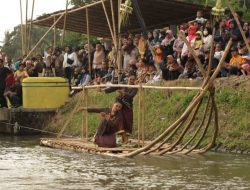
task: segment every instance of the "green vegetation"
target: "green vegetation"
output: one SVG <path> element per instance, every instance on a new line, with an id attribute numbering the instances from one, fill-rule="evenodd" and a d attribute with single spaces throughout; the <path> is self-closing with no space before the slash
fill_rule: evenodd
<path id="1" fill-rule="evenodd" d="M 233 78 L 219 79 L 216 82 L 216 88 L 217 90 L 216 99 L 219 112 L 219 124 L 220 128 L 219 135 L 217 139 L 217 145 L 230 150 L 236 149 L 243 150 L 250 150 L 250 145 L 249 141 L 250 135 L 250 98 L 249 93 L 250 79 L 245 77 L 238 79 Z M 145 135 L 147 140 L 152 140 L 160 134 L 174 122 L 184 111 L 197 92 L 191 91 L 179 91 L 151 90 L 147 89 L 145 92 Z M 60 131 L 63 125 L 68 118 L 69 113 L 83 94 L 78 94 L 63 107 L 59 111 L 57 115 L 46 129 L 56 132 Z M 92 90 L 89 93 L 89 107 L 110 107 L 116 95 L 115 93 L 111 94 L 105 94 Z M 75 136 L 81 136 L 82 117 L 82 113 L 76 113 L 73 117 L 64 134 Z M 202 106 L 188 135 L 186 136 L 184 141 L 191 137 L 201 120 L 202 116 L 208 96 L 205 96 Z M 93 136 L 99 121 L 99 114 L 89 114 L 89 118 L 90 136 Z M 177 86 L 200 86 L 202 83 L 195 81 L 179 81 L 177 82 L 170 82 L 162 85 Z M 135 97 L 134 104 L 134 127 L 133 138 L 137 138 L 138 95 Z M 209 144 L 213 129 L 213 126 L 211 126 L 208 134 L 201 145 Z"/>

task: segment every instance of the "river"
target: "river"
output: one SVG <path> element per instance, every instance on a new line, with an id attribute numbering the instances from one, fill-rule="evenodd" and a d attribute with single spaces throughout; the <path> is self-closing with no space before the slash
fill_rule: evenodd
<path id="1" fill-rule="evenodd" d="M 122 159 L 104 156 L 89 154 L 77 153 L 66 151 L 47 148 L 39 146 L 39 138 L 23 137 L 10 137 L 0 136 L 0 190 L 43 190 L 90 189 L 101 189 L 105 190 L 116 189 L 168 189 L 172 190 L 187 189 L 250 189 L 250 156 L 210 153 L 200 156 L 176 156 L 154 157 L 137 157 L 133 159 Z"/>

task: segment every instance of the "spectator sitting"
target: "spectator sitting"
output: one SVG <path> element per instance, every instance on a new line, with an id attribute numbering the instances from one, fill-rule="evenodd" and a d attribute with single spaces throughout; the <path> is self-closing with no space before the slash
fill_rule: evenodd
<path id="1" fill-rule="evenodd" d="M 16 108 L 22 106 L 22 87 L 20 81 L 20 79 L 18 78 L 16 78 L 15 83 L 9 90 L 4 93 L 5 96 L 8 97 L 9 100 L 11 104 L 11 107 Z"/>
<path id="2" fill-rule="evenodd" d="M 98 72 L 100 75 L 102 79 L 108 72 L 108 64 L 107 60 L 103 60 L 102 63 L 100 70 Z"/>
<path id="3" fill-rule="evenodd" d="M 82 68 L 82 72 L 77 82 L 76 83 L 77 86 L 79 87 L 83 87 L 90 84 L 91 80 L 91 77 L 86 67 L 84 68 Z M 83 89 L 76 89 L 78 90 L 73 90 L 70 92 L 70 96 L 72 96 L 81 91 Z"/>
<path id="4" fill-rule="evenodd" d="M 21 84 L 23 80 L 23 79 L 29 77 L 28 73 L 24 70 L 24 64 L 20 64 L 19 66 L 19 70 L 16 71 L 14 75 L 15 80 L 20 80 Z"/>
<path id="5" fill-rule="evenodd" d="M 221 57 L 222 58 L 224 51 L 222 50 L 221 43 L 216 43 L 215 47 L 214 58 L 215 58 L 220 61 Z"/>
<path id="6" fill-rule="evenodd" d="M 108 68 L 108 72 L 107 73 L 103 78 L 105 81 L 105 83 L 113 81 L 112 80 L 112 73 L 114 69 L 113 66 L 111 66 Z"/>
<path id="7" fill-rule="evenodd" d="M 173 60 L 171 65 L 170 63 L 168 70 L 169 68 L 169 80 L 174 80 L 178 79 L 179 76 L 183 71 L 184 70 L 182 66 L 178 64 L 176 60 Z"/>
<path id="8" fill-rule="evenodd" d="M 189 55 L 187 63 L 186 62 L 185 67 L 183 72 L 179 77 L 179 79 L 188 78 L 195 78 L 196 67 L 195 66 L 195 61 L 193 57 L 191 56 L 193 55 Z"/>
<path id="9" fill-rule="evenodd" d="M 239 75 L 240 73 L 241 66 L 243 63 L 243 58 L 239 55 L 238 50 L 236 47 L 232 47 L 231 49 L 231 53 L 232 57 L 230 60 L 229 64 L 226 64 L 224 68 L 222 70 L 222 76 L 227 76 L 231 74 L 234 75 Z"/>

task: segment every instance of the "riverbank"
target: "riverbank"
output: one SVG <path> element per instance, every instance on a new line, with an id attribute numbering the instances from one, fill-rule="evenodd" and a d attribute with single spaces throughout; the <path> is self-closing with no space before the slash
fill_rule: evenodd
<path id="1" fill-rule="evenodd" d="M 242 76 L 243 77 L 234 77 L 217 79 L 215 82 L 216 90 L 216 100 L 219 112 L 219 124 L 220 128 L 219 133 L 214 150 L 218 151 L 249 154 L 250 152 L 250 99 L 250 78 Z M 197 92 L 193 91 L 179 90 L 180 91 L 158 90 L 146 89 L 145 94 L 145 108 L 146 112 L 145 119 L 145 138 L 148 140 L 152 140 L 160 134 L 183 113 L 186 108 Z M 70 112 L 76 104 L 78 100 L 82 97 L 81 94 L 78 94 L 73 98 L 64 106 L 58 110 L 57 114 L 46 128 L 48 130 L 55 132 L 59 132 L 63 125 L 69 117 Z M 110 107 L 116 95 L 117 94 L 104 94 L 95 90 L 89 90 L 89 107 Z M 81 136 L 82 117 L 82 113 L 76 113 L 73 117 L 69 125 L 65 130 L 65 134 L 75 136 Z M 160 85 L 169 86 L 201 86 L 201 81 L 190 80 L 165 82 Z M 93 136 L 100 117 L 94 114 L 90 114 L 89 119 L 89 132 L 90 136 Z M 132 137 L 137 138 L 137 129 L 138 97 L 136 97 L 134 101 L 134 131 Z M 201 118 L 208 97 L 207 95 L 196 119 L 192 129 L 189 135 L 191 135 Z M 203 146 L 208 143 L 211 137 L 212 131 L 210 131 L 202 143 Z"/>

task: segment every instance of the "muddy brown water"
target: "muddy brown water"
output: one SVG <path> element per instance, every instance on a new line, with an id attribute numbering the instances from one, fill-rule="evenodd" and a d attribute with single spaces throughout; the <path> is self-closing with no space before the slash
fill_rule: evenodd
<path id="1" fill-rule="evenodd" d="M 176 156 L 154 157 L 144 157 L 140 156 L 133 159 L 123 159 L 91 154 L 86 154 L 40 147 L 38 137 L 10 137 L 0 136 L 0 189 L 3 190 L 45 190 L 56 189 L 60 190 L 73 189 L 99 189 L 103 190 L 118 189 L 168 189 L 172 190 L 187 189 L 250 189 L 250 156 L 213 153 L 208 153 L 202 156 Z"/>

